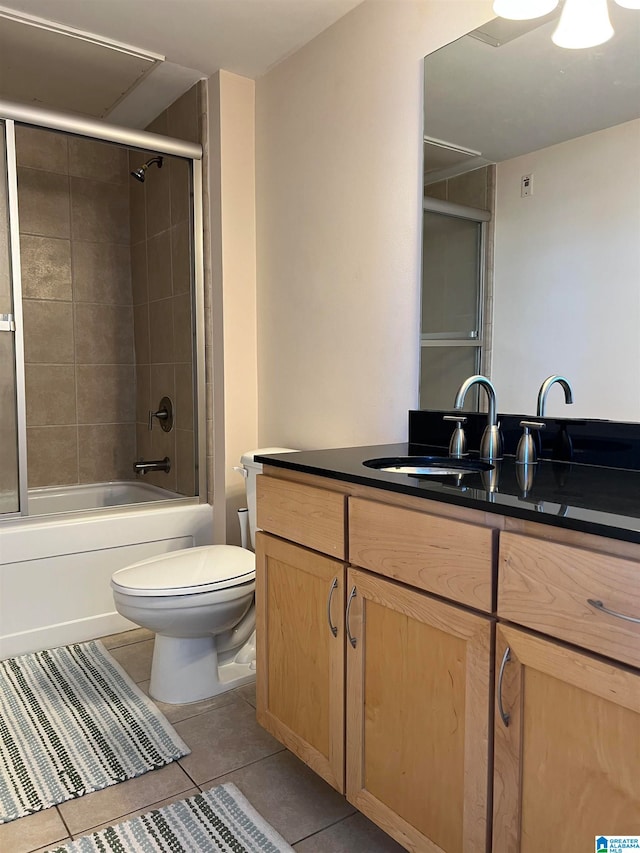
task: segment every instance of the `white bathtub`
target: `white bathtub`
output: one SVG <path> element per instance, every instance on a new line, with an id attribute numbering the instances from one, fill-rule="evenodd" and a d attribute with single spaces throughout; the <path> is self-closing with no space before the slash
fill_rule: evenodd
<path id="1" fill-rule="evenodd" d="M 0 522 L 0 659 L 32 651 L 85 640 L 136 627 L 115 611 L 109 580 L 115 570 L 147 557 L 179 549 L 213 543 L 212 507 L 144 483 L 132 482 L 31 490 L 28 498 L 32 516 Z"/>

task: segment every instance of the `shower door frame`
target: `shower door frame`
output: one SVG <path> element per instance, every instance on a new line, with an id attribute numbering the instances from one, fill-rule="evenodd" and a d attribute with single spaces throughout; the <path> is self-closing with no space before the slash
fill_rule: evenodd
<path id="1" fill-rule="evenodd" d="M 204 265 L 202 145 L 166 136 L 104 123 L 98 120 L 0 99 L 0 119 L 5 123 L 10 248 L 11 256 L 11 282 L 15 325 L 16 415 L 18 434 L 18 468 L 19 510 L 1 515 L 0 520 L 28 515 L 26 404 L 22 302 L 22 278 L 21 274 L 15 123 L 58 131 L 162 155 L 177 156 L 191 161 L 193 200 L 192 212 L 193 272 L 192 294 L 195 341 L 195 393 L 197 404 L 195 461 L 197 477 L 199 503 L 207 501 L 206 462 L 206 415 Z"/>

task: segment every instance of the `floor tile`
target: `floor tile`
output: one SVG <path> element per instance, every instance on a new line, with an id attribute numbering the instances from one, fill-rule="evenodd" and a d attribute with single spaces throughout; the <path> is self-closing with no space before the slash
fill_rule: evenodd
<path id="1" fill-rule="evenodd" d="M 172 723 L 178 722 L 198 715 L 205 712 L 237 701 L 232 690 L 214 697 L 197 702 L 185 704 L 170 704 L 161 702 L 151 697 L 154 703 L 165 717 Z M 138 683 L 138 687 L 148 696 L 149 680 Z"/>
<path id="2" fill-rule="evenodd" d="M 98 826 L 92 827 L 89 832 L 85 831 L 75 836 L 76 838 L 96 832 L 116 823 L 121 823 L 148 812 L 193 796 L 199 792 L 199 788 L 193 787 L 187 790 L 124 815 L 115 821 L 109 821 Z"/>
<path id="3" fill-rule="evenodd" d="M 254 710 L 243 700 L 235 697 L 232 703 L 175 724 L 175 729 L 191 748 L 193 752 L 179 761 L 196 784 L 200 785 L 239 768 L 282 750 L 283 746 L 257 724 Z"/>
<path id="4" fill-rule="evenodd" d="M 56 808 L 52 807 L 25 817 L 0 825 L 0 850 L 9 853 L 28 853 L 36 848 L 53 845 L 62 840 L 68 838 L 67 830 Z"/>
<path id="5" fill-rule="evenodd" d="M 165 767 L 145 773 L 141 776 L 62 804 L 58 807 L 70 833 L 75 836 L 104 823 L 112 823 L 120 821 L 123 816 L 137 809 L 145 809 L 152 804 L 190 789 L 194 785 L 176 761 Z"/>
<path id="6" fill-rule="evenodd" d="M 320 832 L 293 845 L 297 853 L 405 853 L 403 848 L 365 817 L 361 814 L 357 813 Z"/>
<path id="7" fill-rule="evenodd" d="M 105 647 L 110 650 L 118 647 L 148 640 L 154 638 L 153 632 L 145 628 L 137 628 L 130 630 L 114 634 L 101 638 L 101 641 Z"/>
<path id="8" fill-rule="evenodd" d="M 148 640 L 118 647 L 110 650 L 112 657 L 117 660 L 127 673 L 136 683 L 146 681 L 150 678 L 154 641 Z"/>
<path id="9" fill-rule="evenodd" d="M 235 693 L 239 695 L 253 707 L 256 708 L 256 686 L 255 682 L 236 689 Z"/>
<path id="10" fill-rule="evenodd" d="M 234 782 L 257 810 L 289 843 L 294 843 L 333 824 L 354 813 L 355 809 L 339 794 L 291 753 L 286 750 L 224 776 L 206 787 L 212 787 L 223 782 Z"/>

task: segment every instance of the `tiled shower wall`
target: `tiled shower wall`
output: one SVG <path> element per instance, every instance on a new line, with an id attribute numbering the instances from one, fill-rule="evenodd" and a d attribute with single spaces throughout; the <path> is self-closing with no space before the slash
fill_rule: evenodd
<path id="1" fill-rule="evenodd" d="M 119 147 L 33 128 L 16 127 L 24 319 L 27 415 L 28 487 L 131 479 L 135 455 L 134 360 L 129 234 L 129 185 L 127 151 Z"/>
<path id="2" fill-rule="evenodd" d="M 190 220 L 191 203 L 188 162 L 177 157 L 164 157 L 162 168 L 153 165 L 147 170 L 144 184 L 132 179 L 129 187 L 131 218 L 131 246 L 136 365 L 136 428 L 138 456 L 148 459 L 171 458 L 170 473 L 157 472 L 146 475 L 145 481 L 189 495 L 195 494 L 193 358 L 193 329 L 191 319 L 191 269 Z M 146 130 L 192 142 L 201 142 L 200 84 L 197 84 L 154 120 Z M 148 430 L 148 410 L 156 411 L 163 396 L 170 396 L 174 405 L 174 429 L 168 433 L 163 432 L 157 419 L 153 420 L 153 430 Z M 152 155 L 144 152 L 129 152 L 129 170 L 138 167 Z"/>

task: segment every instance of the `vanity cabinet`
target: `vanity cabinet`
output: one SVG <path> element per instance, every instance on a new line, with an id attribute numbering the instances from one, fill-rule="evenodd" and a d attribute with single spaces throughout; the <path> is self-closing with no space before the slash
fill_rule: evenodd
<path id="1" fill-rule="evenodd" d="M 640 829 L 640 672 L 625 664 L 640 665 L 640 623 L 631 620 L 640 615 L 640 561 L 606 553 L 607 541 L 599 537 L 581 537 L 592 549 L 506 531 L 500 538 L 498 617 L 539 632 L 535 635 L 508 624 L 498 624 L 496 647 L 497 665 L 494 759 L 493 853 L 533 853 L 549 842 L 560 853 L 592 849 L 595 836 L 637 834 Z M 636 545 L 622 550 L 640 556 Z"/>
<path id="2" fill-rule="evenodd" d="M 259 532 L 257 542 L 257 715 L 260 723 L 362 811 L 409 850 L 437 853 L 486 853 L 488 828 L 492 618 L 430 595 L 448 595 L 453 601 L 491 610 L 495 542 L 492 529 L 371 499 L 377 493 L 361 489 L 358 496 L 264 475 L 258 479 L 257 506 Z"/>

